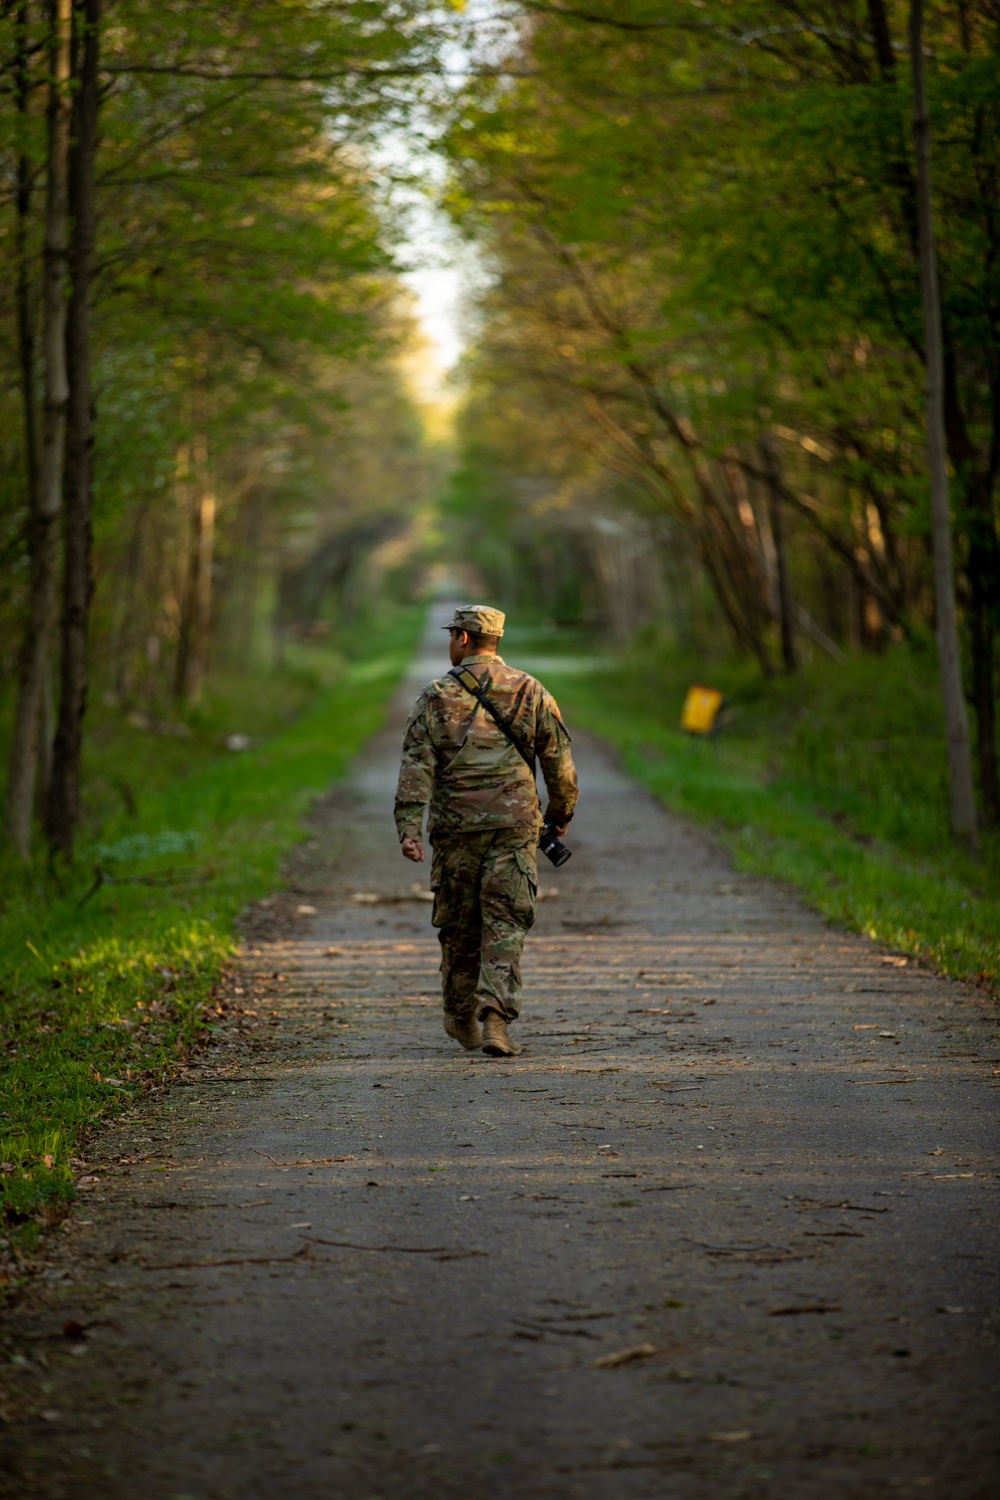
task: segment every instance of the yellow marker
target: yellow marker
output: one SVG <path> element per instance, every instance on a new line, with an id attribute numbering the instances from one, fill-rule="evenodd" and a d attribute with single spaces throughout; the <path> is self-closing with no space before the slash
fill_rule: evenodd
<path id="1" fill-rule="evenodd" d="M 718 690 L 694 684 L 688 691 L 682 711 L 681 726 L 684 731 L 698 735 L 708 735 L 714 732 L 717 718 L 723 702 L 723 694 Z"/>

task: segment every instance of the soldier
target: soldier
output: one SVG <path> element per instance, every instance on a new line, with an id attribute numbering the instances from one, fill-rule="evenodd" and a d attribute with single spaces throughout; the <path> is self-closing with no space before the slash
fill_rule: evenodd
<path id="1" fill-rule="evenodd" d="M 518 749 L 473 694 L 451 673 L 434 680 L 421 692 L 406 726 L 394 813 L 403 855 L 416 863 L 425 860 L 422 832 L 424 808 L 429 804 L 428 834 L 432 847 L 433 926 L 439 928 L 445 1031 L 466 1049 L 511 1058 L 521 1051 L 507 1030 L 519 1012 L 521 950 L 536 913 L 538 837 L 543 821 L 533 773 L 534 756 L 539 759 L 549 798 L 546 816 L 558 837 L 564 833 L 579 796 L 568 735 L 554 699 L 536 679 L 506 665 L 496 651 L 506 621 L 503 612 L 483 605 L 458 608 L 448 628 L 452 667 L 468 670 L 510 731 Z"/>

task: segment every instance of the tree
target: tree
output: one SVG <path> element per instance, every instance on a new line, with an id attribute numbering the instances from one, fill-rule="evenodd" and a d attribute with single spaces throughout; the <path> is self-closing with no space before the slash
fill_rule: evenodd
<path id="1" fill-rule="evenodd" d="M 311 442 L 316 402 L 301 382 L 318 350 L 329 360 L 381 357 L 394 336 L 382 311 L 392 281 L 387 218 L 377 207 L 363 149 L 375 128 L 404 118 L 432 61 L 440 24 L 412 0 L 385 7 L 372 0 L 267 0 L 237 22 L 229 5 L 186 0 L 165 9 L 146 0 L 69 0 L 57 6 L 60 78 L 50 91 L 47 161 L 36 150 L 40 57 L 33 6 L 0 8 L 0 80 L 11 63 L 12 92 L 0 85 L 0 152 L 12 162 L 13 198 L 0 194 L 0 215 L 14 209 L 15 249 L 23 440 L 15 445 L 4 428 L 0 441 L 14 462 L 0 466 L 0 569 L 6 569 L 4 638 L 22 636 L 20 690 L 7 791 L 7 821 L 22 857 L 28 857 L 38 769 L 55 752 L 41 795 L 50 846 L 69 858 L 80 810 L 80 766 L 93 648 L 133 651 L 138 636 L 163 642 L 175 658 L 158 675 L 176 680 L 184 703 L 197 699 L 207 669 L 230 542 L 251 476 L 272 462 L 247 435 L 267 419 L 285 422 L 286 448 Z M 108 600 L 100 564 L 120 528 L 137 561 L 150 550 L 166 566 L 132 614 Z M 43 443 L 36 443 L 36 307 L 43 303 L 46 392 Z M 59 618 L 58 730 L 42 725 Z M 183 516 L 172 505 L 184 485 L 168 483 L 186 451 L 195 483 Z M 44 275 L 35 252 L 35 203 L 43 186 L 47 207 Z M 247 446 L 249 473 L 239 475 L 230 455 Z M 18 585 L 21 560 L 30 563 L 30 589 Z M 114 580 L 123 597 L 131 592 L 131 578 Z"/>
<path id="2" fill-rule="evenodd" d="M 905 48 L 906 6 L 868 0 L 803 9 L 791 0 L 674 4 L 667 0 L 593 0 L 585 6 L 526 0 L 527 18 L 510 47 L 515 82 L 474 81 L 448 140 L 456 167 L 451 197 L 457 217 L 486 242 L 498 275 L 490 301 L 520 368 L 582 448 L 647 490 L 692 537 L 734 637 L 761 662 L 793 659 L 792 624 L 828 650 L 831 636 L 875 651 L 904 636 L 920 639 L 935 617 L 920 391 L 924 370 L 915 171 L 909 141 L 910 99 L 896 56 Z M 944 421 L 954 479 L 957 598 L 975 708 L 980 791 L 988 818 L 998 813 L 995 720 L 1000 571 L 993 495 L 1000 444 L 1000 302 L 996 283 L 999 70 L 995 26 L 981 8 L 946 4 L 935 9 L 930 93 L 942 119 L 941 256 Z"/>
<path id="3" fill-rule="evenodd" d="M 71 0 L 49 0 L 49 71 L 47 119 L 47 156 L 43 296 L 44 402 L 41 455 L 31 512 L 31 588 L 20 666 L 17 699 L 9 759 L 5 812 L 6 828 L 22 860 L 29 858 L 35 787 L 45 739 L 43 719 L 51 669 L 51 649 L 57 625 L 62 479 L 69 391 L 66 364 L 66 305 L 69 199 L 70 90 L 72 23 Z M 24 399 L 32 401 L 35 393 L 28 390 Z"/>
<path id="4" fill-rule="evenodd" d="M 66 858 L 72 857 L 74 829 L 79 817 L 82 745 L 89 676 L 87 647 L 92 586 L 92 524 L 93 410 L 91 338 L 91 307 L 96 227 L 95 178 L 98 130 L 101 0 L 75 0 L 73 11 L 77 86 L 73 101 L 69 172 L 69 204 L 72 229 L 70 264 L 70 298 L 67 316 L 67 438 L 64 483 L 64 573 L 62 590 L 60 700 L 45 813 L 46 832 L 51 846 Z"/>
<path id="5" fill-rule="evenodd" d="M 973 851 L 977 843 L 976 814 L 968 724 L 964 698 L 956 610 L 945 430 L 943 350 L 931 184 L 930 131 L 923 51 L 923 0 L 911 0 L 910 41 L 914 104 L 913 128 L 916 163 L 916 185 L 921 297 L 923 313 L 927 403 L 927 433 L 932 513 L 937 637 L 947 734 L 953 833 Z"/>

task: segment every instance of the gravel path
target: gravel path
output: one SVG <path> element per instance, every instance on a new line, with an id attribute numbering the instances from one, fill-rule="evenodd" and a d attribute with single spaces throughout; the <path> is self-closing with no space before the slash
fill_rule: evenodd
<path id="1" fill-rule="evenodd" d="M 524 1055 L 509 1063 L 461 1053 L 441 1030 L 434 941 L 420 871 L 399 859 L 389 815 L 402 713 L 399 705 L 354 777 L 316 810 L 314 839 L 295 854 L 289 889 L 249 913 L 244 955 L 217 1042 L 177 1086 L 103 1137 L 96 1183 L 72 1222 L 50 1286 L 21 1304 L 8 1331 L 18 1364 L 0 1444 L 0 1494 L 126 1500 L 549 1500 L 833 1500 L 915 1494 L 958 1500 L 997 1496 L 997 1021 L 986 998 L 831 928 L 776 885 L 734 873 L 726 855 L 623 777 L 602 745 L 577 737 L 583 797 L 565 870 L 544 873 L 540 918 L 525 955 Z M 402 698 L 437 668 L 420 662 Z"/>

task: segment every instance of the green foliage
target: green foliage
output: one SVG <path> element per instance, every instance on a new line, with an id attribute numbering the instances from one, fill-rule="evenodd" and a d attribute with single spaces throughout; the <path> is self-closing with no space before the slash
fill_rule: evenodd
<path id="1" fill-rule="evenodd" d="M 988 838 L 981 862 L 972 862 L 951 848 L 941 713 L 933 654 L 900 646 L 881 659 L 852 659 L 843 666 L 822 660 L 799 679 L 765 684 L 747 666 L 657 651 L 652 645 L 609 672 L 589 676 L 546 674 L 568 718 L 595 730 L 621 749 L 626 766 L 670 808 L 714 828 L 732 851 L 738 867 L 779 878 L 795 885 L 823 915 L 897 951 L 916 956 L 943 972 L 1000 991 L 1000 840 Z M 726 692 L 728 720 L 716 742 L 696 740 L 679 731 L 680 712 L 687 688 L 694 682 L 708 683 Z"/>
<path id="2" fill-rule="evenodd" d="M 371 510 L 411 521 L 429 492 L 428 455 L 418 415 L 394 358 L 412 334 L 395 276 L 391 246 L 398 229 L 365 160 L 372 139 L 412 111 L 440 40 L 442 19 L 410 0 L 383 6 L 371 0 L 266 0 L 236 17 L 230 4 L 105 0 L 101 39 L 102 86 L 97 174 L 97 270 L 93 288 L 96 433 L 94 457 L 96 583 L 92 634 L 102 687 L 163 704 L 173 693 L 173 661 L 191 621 L 193 512 L 205 492 L 215 501 L 212 624 L 219 638 L 216 661 L 234 667 L 233 638 L 252 643 L 260 600 L 269 598 L 285 562 Z M 18 366 L 17 272 L 27 278 L 27 326 L 40 336 L 41 225 L 45 199 L 45 7 L 31 6 L 27 106 L 19 114 L 10 88 L 0 98 L 0 168 L 9 187 L 16 178 L 20 151 L 31 185 L 26 214 L 19 217 L 12 190 L 0 202 L 0 684 L 13 674 L 27 600 L 28 546 L 24 404 Z M 20 6 L 0 14 L 0 68 L 9 80 L 18 52 Z"/>
<path id="3" fill-rule="evenodd" d="M 256 747 L 237 755 L 221 748 L 217 734 L 179 742 L 165 775 L 156 736 L 137 730 L 91 747 L 89 782 L 112 782 L 127 770 L 138 790 L 136 817 L 118 807 L 81 847 L 79 868 L 57 887 L 37 872 L 27 877 L 9 863 L 3 873 L 0 962 L 0 1022 L 6 1051 L 0 1069 L 0 1202 L 11 1228 L 23 1223 L 19 1242 L 29 1247 L 41 1216 L 57 1216 L 73 1196 L 73 1156 L 80 1153 L 89 1126 L 131 1104 L 150 1083 L 169 1077 L 190 1045 L 211 1027 L 213 989 L 234 948 L 232 922 L 245 903 L 275 887 L 284 850 L 300 835 L 302 817 L 312 799 L 340 775 L 380 721 L 385 703 L 410 655 L 422 612 L 413 608 L 356 641 L 351 662 L 328 662 L 334 681 L 299 697 L 299 711 L 291 724 L 274 728 Z M 286 683 L 256 682 L 260 723 L 269 705 L 287 713 Z M 88 898 L 94 865 L 112 879 Z M 135 876 L 166 879 L 164 884 L 114 883 Z"/>
<path id="4" fill-rule="evenodd" d="M 40 972 L 31 984 L 13 985 L 1 1001 L 6 1051 L 0 1083 L 0 1203 L 7 1228 L 29 1225 L 17 1238 L 24 1249 L 34 1243 L 38 1215 L 52 1222 L 74 1198 L 74 1154 L 80 1151 L 88 1128 L 102 1118 L 117 1114 L 153 1082 L 170 1076 L 188 1048 L 205 1033 L 208 1001 L 234 945 L 213 921 L 175 920 L 171 926 L 137 938 L 85 937 L 77 954 L 54 963 L 39 961 Z"/>
<path id="5" fill-rule="evenodd" d="M 679 641 L 728 635 L 768 673 L 782 658 L 775 517 L 780 513 L 792 628 L 858 648 L 931 632 L 934 617 L 924 427 L 922 318 L 917 267 L 907 4 L 855 2 L 808 13 L 790 0 L 597 0 L 585 7 L 524 3 L 532 23 L 508 38 L 514 78 L 473 80 L 446 140 L 453 162 L 452 213 L 489 248 L 492 269 L 461 430 L 466 538 L 477 531 L 469 494 L 490 495 L 481 529 L 516 538 L 519 558 L 535 578 L 543 548 L 584 555 L 585 617 L 600 618 L 620 637 L 644 620 L 671 621 Z M 996 507 L 998 342 L 997 207 L 1000 174 L 997 30 L 985 13 L 951 3 L 932 8 L 926 34 L 941 285 L 948 350 L 945 378 L 959 601 L 980 750 L 980 788 L 985 819 L 1000 819 L 992 725 L 1000 661 L 1000 559 Z M 638 553 L 657 564 L 659 588 L 643 582 Z M 481 483 L 490 463 L 502 482 Z M 623 596 L 640 603 L 621 618 Z"/>

